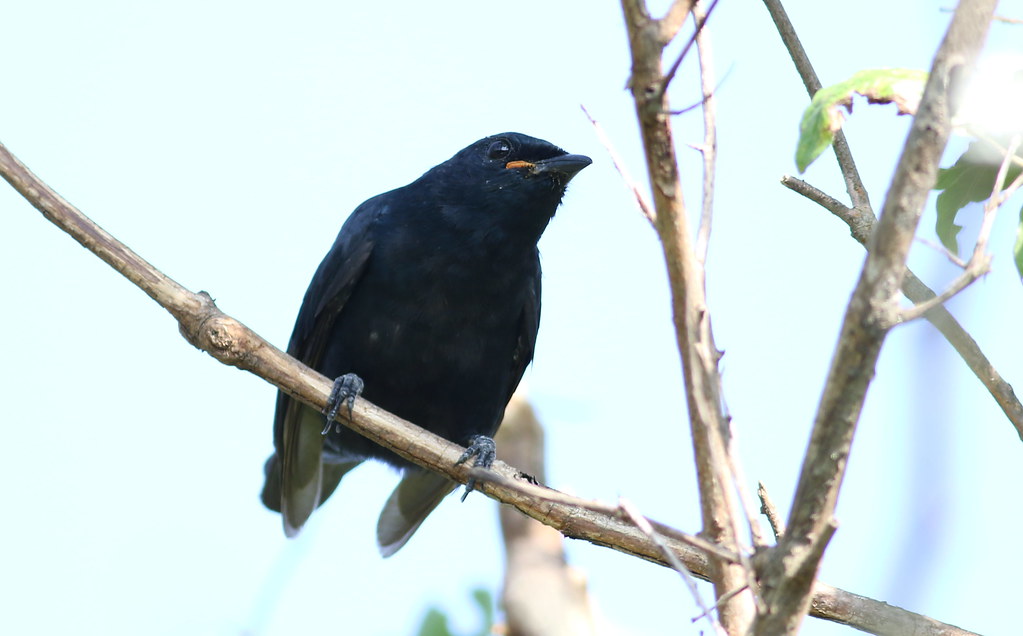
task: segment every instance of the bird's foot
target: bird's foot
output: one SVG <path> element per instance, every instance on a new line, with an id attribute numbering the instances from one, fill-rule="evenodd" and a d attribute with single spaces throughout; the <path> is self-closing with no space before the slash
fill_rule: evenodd
<path id="1" fill-rule="evenodd" d="M 326 435 L 335 425 L 340 431 L 340 424 L 335 419 L 343 404 L 347 406 L 349 418 L 351 418 L 355 399 L 360 396 L 364 388 L 364 382 L 359 376 L 353 373 L 347 373 L 335 379 L 326 407 L 323 411 L 326 421 L 322 434 Z"/>
<path id="2" fill-rule="evenodd" d="M 483 468 L 490 468 L 496 457 L 496 445 L 494 441 L 491 437 L 484 435 L 475 435 L 469 439 L 469 445 L 465 451 L 456 462 L 456 465 L 463 463 L 473 457 L 475 457 L 474 467 Z M 475 478 L 470 478 L 466 484 L 466 489 L 461 499 L 462 502 L 474 488 L 476 483 Z"/>

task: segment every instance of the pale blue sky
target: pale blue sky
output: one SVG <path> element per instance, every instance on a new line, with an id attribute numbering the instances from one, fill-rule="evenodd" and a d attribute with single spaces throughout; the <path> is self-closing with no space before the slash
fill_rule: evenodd
<path id="1" fill-rule="evenodd" d="M 578 107 L 583 103 L 600 121 L 635 175 L 644 173 L 627 80 L 630 62 L 619 8 L 615 2 L 462 2 L 438 4 L 292 2 L 50 2 L 14 3 L 0 24 L 4 95 L 0 103 L 0 141 L 84 212 L 180 283 L 210 292 L 224 309 L 281 347 L 286 344 L 305 285 L 347 215 L 362 199 L 408 182 L 481 136 L 514 129 L 595 158 L 576 180 L 542 242 L 545 308 L 529 390 L 548 432 L 550 485 L 609 502 L 625 495 L 648 515 L 691 532 L 700 529 L 678 362 L 659 246 Z M 409 634 L 431 604 L 445 608 L 465 631 L 476 624 L 469 589 L 499 590 L 503 566 L 494 503 L 481 496 L 445 502 L 404 551 L 384 562 L 374 548 L 375 517 L 397 478 L 382 466 L 366 466 L 350 476 L 297 541 L 285 541 L 278 518 L 259 505 L 262 463 L 271 448 L 272 387 L 190 348 L 166 312 L 47 222 L 6 186 L 0 188 L 0 271 L 4 271 L 3 462 L 6 521 L 0 525 L 0 632 L 7 634 Z M 780 175 L 794 172 L 795 131 L 807 98 L 762 4 L 722 0 L 711 21 L 719 76 L 720 174 L 707 284 L 717 341 L 724 350 L 724 383 L 749 479 L 763 479 L 786 511 L 841 319 L 864 254 L 839 221 L 778 185 Z M 1008 633 L 1017 627 L 1017 591 L 1004 574 L 1022 566 L 1016 545 L 1023 445 L 988 395 L 929 324 L 900 327 L 889 337 L 868 399 L 839 508 L 840 526 L 823 565 L 823 581 L 984 633 Z M 830 2 L 791 2 L 787 8 L 825 84 L 843 80 L 856 70 L 884 66 L 927 67 L 949 17 L 935 3 L 866 1 L 836 12 Z M 571 541 L 569 561 L 584 572 L 601 613 L 629 634 L 699 633 L 687 620 L 698 612 L 676 574 L 612 551 Z M 1018 326 L 1023 304 L 1010 256 L 1018 199 L 1000 218 L 994 234 L 995 271 L 950 304 L 1008 381 L 1023 382 Z M 874 203 L 879 208 L 909 120 L 859 103 L 847 133 Z M 701 139 L 701 117 L 694 111 L 675 122 L 691 206 L 698 205 L 699 157 L 684 145 Z M 936 287 L 955 274 L 941 255 L 919 244 L 911 257 L 917 272 Z M 806 179 L 844 200 L 844 192 L 830 153 L 809 169 Z M 674 102 L 682 107 L 698 99 L 690 64 L 674 82 Z M 992 50 L 1018 49 L 1020 27 L 993 26 Z M 847 634 L 849 630 L 810 619 L 804 634 Z M 926 211 L 921 234 L 933 239 L 933 210 Z M 1003 3 L 1002 13 L 1023 17 L 1019 0 Z"/>

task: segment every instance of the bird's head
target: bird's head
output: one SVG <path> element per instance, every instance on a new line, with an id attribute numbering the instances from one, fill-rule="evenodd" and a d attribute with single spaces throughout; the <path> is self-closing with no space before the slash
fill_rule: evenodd
<path id="1" fill-rule="evenodd" d="M 457 218 L 458 222 L 498 227 L 537 241 L 562 200 L 569 180 L 593 161 L 588 157 L 569 153 L 546 141 L 518 133 L 509 132 L 491 136 L 475 142 L 423 176 L 448 207 L 445 214 L 456 214 L 460 217 L 469 209 L 477 211 L 473 217 L 485 214 L 485 218 Z"/>

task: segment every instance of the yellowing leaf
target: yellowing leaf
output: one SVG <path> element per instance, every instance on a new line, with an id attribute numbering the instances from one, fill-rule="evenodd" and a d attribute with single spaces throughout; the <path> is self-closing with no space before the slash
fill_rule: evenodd
<path id="1" fill-rule="evenodd" d="M 800 125 L 800 133 L 796 154 L 797 166 L 801 174 L 832 143 L 836 132 L 841 129 L 844 119 L 842 107 L 851 112 L 853 95 L 858 94 L 866 97 L 869 103 L 895 103 L 899 110 L 899 114 L 915 114 L 927 77 L 927 72 L 910 69 L 892 68 L 859 71 L 844 82 L 819 90 L 804 113 Z"/>

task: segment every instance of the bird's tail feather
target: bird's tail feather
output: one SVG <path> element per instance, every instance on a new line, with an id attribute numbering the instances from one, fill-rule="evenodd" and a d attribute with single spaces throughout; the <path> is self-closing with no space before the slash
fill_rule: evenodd
<path id="1" fill-rule="evenodd" d="M 281 468 L 279 459 L 276 453 L 268 458 L 264 465 L 265 481 L 261 494 L 261 499 L 264 505 L 269 509 L 279 513 L 281 510 Z"/>
<path id="2" fill-rule="evenodd" d="M 433 472 L 412 469 L 406 473 L 385 504 L 378 521 L 377 532 L 378 546 L 383 557 L 390 557 L 406 544 L 425 519 L 448 494 L 453 491 L 458 484 L 445 477 Z"/>
<path id="3" fill-rule="evenodd" d="M 261 494 L 261 500 L 268 509 L 280 513 L 282 505 L 281 500 L 281 464 L 277 454 L 272 454 L 265 463 L 264 470 L 266 479 Z M 337 487 L 344 475 L 363 462 L 359 461 L 336 463 L 324 462 L 321 467 L 321 485 L 319 502 L 321 506 Z"/>

